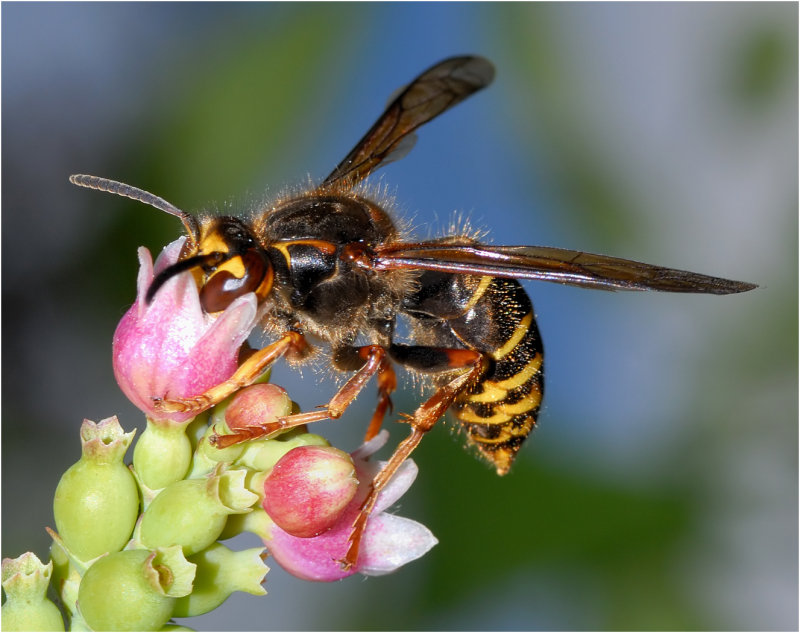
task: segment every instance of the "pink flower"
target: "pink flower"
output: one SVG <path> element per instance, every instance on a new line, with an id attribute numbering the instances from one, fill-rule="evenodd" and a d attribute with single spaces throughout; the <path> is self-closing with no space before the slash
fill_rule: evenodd
<path id="1" fill-rule="evenodd" d="M 383 464 L 368 462 L 367 458 L 386 442 L 388 434 L 385 430 L 352 454 L 360 484 L 359 492 L 348 505 L 331 528 L 320 535 L 308 538 L 293 536 L 277 525 L 271 528 L 271 538 L 266 544 L 271 554 L 280 565 L 295 576 L 308 580 L 323 581 L 338 580 L 357 572 L 367 575 L 381 575 L 393 572 L 403 565 L 422 556 L 436 544 L 437 540 L 427 528 L 418 522 L 384 512 L 406 492 L 416 477 L 418 470 L 413 460 L 406 460 L 380 494 L 363 536 L 357 564 L 348 570 L 343 570 L 339 562 L 347 551 L 352 524 L 369 489 L 369 483 Z M 291 497 L 291 490 L 283 493 Z"/>
<path id="2" fill-rule="evenodd" d="M 229 378 L 236 369 L 239 349 L 258 321 L 256 294 L 250 293 L 238 298 L 221 313 L 210 315 L 202 311 L 197 286 L 191 272 L 183 272 L 172 277 L 161 286 L 149 304 L 144 300 L 155 274 L 177 261 L 185 238 L 180 238 L 167 246 L 158 258 L 154 269 L 149 251 L 143 247 L 138 250 L 140 268 L 137 280 L 137 300 L 119 323 L 113 339 L 113 368 L 119 386 L 132 402 L 151 419 L 182 422 L 194 416 L 198 412 L 166 413 L 154 408 L 153 398 L 178 399 L 199 395 Z"/>

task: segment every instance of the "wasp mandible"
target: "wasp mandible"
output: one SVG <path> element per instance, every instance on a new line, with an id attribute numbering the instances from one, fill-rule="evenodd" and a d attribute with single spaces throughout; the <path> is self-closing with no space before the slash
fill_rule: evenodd
<path id="1" fill-rule="evenodd" d="M 413 413 L 404 417 L 412 428 L 375 479 L 353 527 L 349 549 L 342 564 L 349 567 L 357 561 L 360 539 L 379 492 L 438 420 L 451 410 L 472 445 L 502 474 L 507 473 L 519 449 L 535 426 L 543 393 L 543 350 L 530 299 L 518 279 L 531 279 L 599 289 L 728 294 L 748 291 L 756 285 L 600 255 L 544 246 L 498 246 L 483 244 L 468 233 L 415 242 L 392 218 L 391 213 L 361 182 L 382 164 L 408 151 L 416 129 L 490 84 L 495 74 L 491 62 L 473 55 L 445 59 L 420 75 L 400 92 L 355 147 L 318 186 L 299 194 L 282 197 L 246 218 L 224 215 L 191 215 L 150 193 L 118 182 L 87 175 L 71 176 L 73 184 L 134 198 L 180 218 L 188 235 L 179 261 L 157 275 L 147 293 L 150 300 L 166 280 L 183 271 L 194 271 L 205 312 L 221 312 L 237 297 L 253 291 L 265 309 L 264 326 L 278 338 L 246 359 L 230 379 L 202 394 L 183 400 L 160 399 L 165 394 L 152 394 L 163 411 L 202 411 L 251 383 L 280 356 L 299 363 L 309 357 L 307 337 L 328 344 L 333 367 L 353 374 L 323 407 L 230 435 L 218 435 L 213 439 L 220 448 L 310 422 L 340 417 L 374 375 L 378 385 L 378 403 L 366 434 L 368 440 L 379 431 L 397 385 L 394 364 L 430 379 L 436 389 Z M 397 342 L 395 334 L 398 318 L 409 323 L 411 344 Z"/>

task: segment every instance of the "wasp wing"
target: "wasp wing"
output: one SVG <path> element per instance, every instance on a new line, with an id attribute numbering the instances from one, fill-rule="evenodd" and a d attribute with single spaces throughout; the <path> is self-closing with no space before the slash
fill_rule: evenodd
<path id="1" fill-rule="evenodd" d="M 376 247 L 372 265 L 376 270 L 411 269 L 547 281 L 605 290 L 650 290 L 670 292 L 725 294 L 738 293 L 753 289 L 756 285 L 607 256 L 545 246 L 495 246 L 476 244 L 452 244 L 433 241 L 424 243 L 396 243 Z"/>
<path id="2" fill-rule="evenodd" d="M 320 189 L 344 185 L 351 187 L 367 176 L 382 163 L 402 156 L 414 143 L 404 143 L 403 139 L 416 129 L 489 84 L 494 76 L 494 68 L 488 60 L 474 56 L 462 56 L 447 59 L 428 69 L 399 92 L 376 122 L 365 135 L 322 183 Z"/>

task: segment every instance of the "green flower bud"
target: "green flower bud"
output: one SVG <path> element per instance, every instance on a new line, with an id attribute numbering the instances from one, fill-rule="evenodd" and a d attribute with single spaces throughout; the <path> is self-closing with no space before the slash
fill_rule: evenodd
<path id="1" fill-rule="evenodd" d="M 209 440 L 210 436 L 215 434 L 217 426 L 212 421 L 217 417 L 216 412 L 219 406 L 212 413 L 210 426 L 206 428 L 204 436 L 197 446 L 193 460 L 191 473 L 186 477 L 191 479 L 204 477 L 214 470 L 221 463 L 228 463 L 233 462 L 241 455 L 245 448 L 245 444 L 236 444 L 226 448 L 220 449 L 211 444 Z"/>
<path id="2" fill-rule="evenodd" d="M 177 598 L 187 595 L 191 590 L 196 566 L 185 559 L 179 547 L 155 551 L 141 550 L 127 550 L 110 554 L 96 561 L 87 571 L 81 583 L 78 602 L 80 612 L 87 625 L 96 631 L 152 631 L 161 628 L 170 618 Z"/>
<path id="3" fill-rule="evenodd" d="M 272 439 L 251 441 L 247 443 L 244 450 L 235 463 L 257 471 L 266 471 L 270 469 L 289 451 L 300 446 L 330 446 L 329 442 L 324 438 L 318 435 L 309 433 L 303 429 L 296 429 Z"/>
<path id="4" fill-rule="evenodd" d="M 139 531 L 139 539 L 145 547 L 152 548 L 180 545 L 187 556 L 203 550 L 217 539 L 225 526 L 227 515 L 248 512 L 259 497 L 245 488 L 246 470 L 231 470 L 220 473 L 215 473 L 204 479 L 192 479 L 175 482 L 160 492 L 143 514 Z"/>
<path id="5" fill-rule="evenodd" d="M 203 411 L 195 417 L 192 421 L 187 424 L 185 431 L 190 440 L 193 449 L 196 449 L 198 445 L 203 438 L 208 427 L 209 419 L 209 411 Z"/>
<path id="6" fill-rule="evenodd" d="M 165 420 L 155 420 L 148 418 L 146 429 L 138 441 L 134 449 L 133 464 L 141 482 L 149 488 L 155 490 L 161 489 L 174 482 L 183 479 L 190 466 L 193 449 L 189 438 L 186 433 L 187 426 L 191 420 L 181 423 Z"/>
<path id="7" fill-rule="evenodd" d="M 64 631 L 64 624 L 60 612 L 54 603 L 45 597 L 53 567 L 52 563 L 45 565 L 32 553 L 28 552 L 15 559 L 2 559 L 2 586 L 6 594 L 6 601 L 2 607 L 2 631 Z"/>
<path id="8" fill-rule="evenodd" d="M 233 591 L 241 591 L 256 595 L 265 595 L 266 591 L 261 585 L 268 570 L 261 557 L 265 550 L 256 548 L 240 551 L 233 551 L 221 544 L 215 543 L 207 549 L 188 558 L 197 568 L 192 593 L 177 600 L 173 612 L 173 617 L 188 617 L 204 614 L 214 609 L 224 602 Z"/>
<path id="9" fill-rule="evenodd" d="M 82 561 L 89 561 L 105 553 L 120 550 L 129 540 L 139 512 L 139 493 L 134 477 L 122 461 L 136 431 L 125 434 L 115 416 L 96 423 L 85 419 L 81 427 L 82 457 L 64 473 L 55 492 L 54 503 L 54 512 L 57 529 L 70 553 Z"/>

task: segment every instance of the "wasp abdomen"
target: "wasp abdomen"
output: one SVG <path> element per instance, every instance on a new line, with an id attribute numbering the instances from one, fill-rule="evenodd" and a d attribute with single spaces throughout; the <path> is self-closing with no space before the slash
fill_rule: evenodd
<path id="1" fill-rule="evenodd" d="M 491 359 L 482 378 L 457 399 L 451 409 L 480 453 L 491 461 L 499 474 L 506 474 L 520 447 L 536 423 L 543 394 L 543 349 L 530 300 L 521 285 L 516 280 L 482 277 L 471 298 L 472 308 L 462 317 L 450 322 L 451 328 L 467 346 L 482 352 Z"/>
<path id="2" fill-rule="evenodd" d="M 524 289 L 516 280 L 462 275 L 427 271 L 420 277 L 420 290 L 405 301 L 405 308 L 411 314 L 439 319 L 440 327 L 417 328 L 418 338 L 425 338 L 429 344 L 462 346 L 483 353 L 486 366 L 479 380 L 457 397 L 451 408 L 472 443 L 496 468 L 499 474 L 506 474 L 518 450 L 535 425 L 543 393 L 543 349 L 530 300 Z"/>

